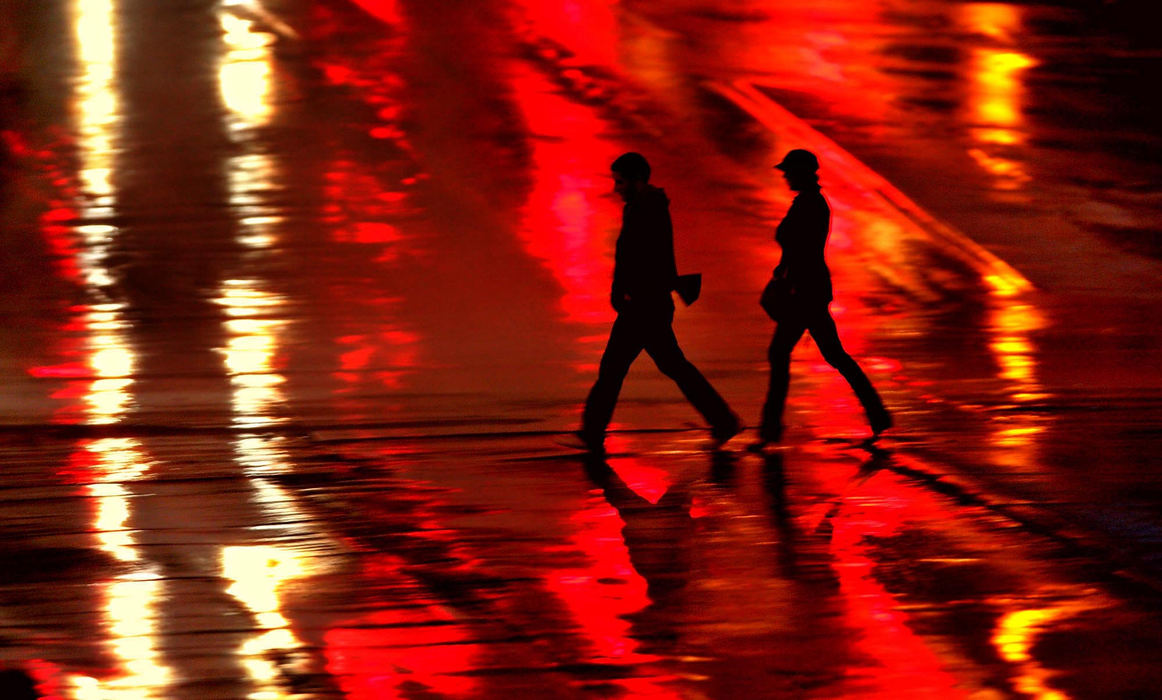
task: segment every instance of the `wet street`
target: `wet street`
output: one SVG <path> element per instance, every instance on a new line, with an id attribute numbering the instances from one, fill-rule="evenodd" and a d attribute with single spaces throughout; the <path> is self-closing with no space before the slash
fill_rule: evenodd
<path id="1" fill-rule="evenodd" d="M 1162 690 L 1162 217 L 1162 100 L 1143 87 L 1162 67 L 1162 51 L 1134 2 L 1047 3 L 641 0 L 0 0 L 0 695 L 0 699 L 553 698 L 1151 698 Z M 643 356 L 628 374 L 602 460 L 568 447 L 614 319 L 608 293 L 622 206 L 611 190 L 610 161 L 626 150 L 644 153 L 671 201 L 678 271 L 703 273 L 702 298 L 675 313 L 681 347 L 751 428 L 720 450 L 682 393 Z M 786 435 L 779 448 L 750 453 L 767 384 L 771 323 L 756 302 L 780 255 L 772 233 L 793 198 L 773 165 L 792 147 L 816 152 L 833 218 L 828 250 L 840 336 L 892 409 L 896 425 L 872 447 L 858 399 L 806 338 L 794 353 Z"/>

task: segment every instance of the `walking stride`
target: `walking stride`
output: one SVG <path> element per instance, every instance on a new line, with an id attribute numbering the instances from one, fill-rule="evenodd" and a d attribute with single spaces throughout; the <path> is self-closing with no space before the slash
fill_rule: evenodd
<path id="1" fill-rule="evenodd" d="M 879 395 L 855 360 L 844 350 L 828 307 L 833 298 L 832 284 L 824 253 L 830 227 L 830 207 L 821 190 L 817 173 L 819 166 L 816 156 L 808 150 L 795 149 L 788 152 L 776 168 L 781 170 L 790 189 L 798 193 L 776 231 L 775 239 L 782 249 L 781 258 L 763 295 L 762 304 L 777 325 L 768 353 L 770 372 L 768 392 L 762 412 L 758 448 L 781 440 L 784 429 L 783 416 L 788 389 L 791 352 L 805 332 L 810 333 L 825 360 L 842 374 L 857 395 L 867 415 L 874 438 L 892 425 L 892 420 Z"/>
<path id="2" fill-rule="evenodd" d="M 644 349 L 663 373 L 675 381 L 681 391 L 711 426 L 712 439 L 717 448 L 744 429 L 740 420 L 694 365 L 685 358 L 672 329 L 674 305 L 671 293 L 678 283 L 668 198 L 662 189 L 649 184 L 650 167 L 644 156 L 631 152 L 618 157 L 611 165 L 614 189 L 625 202 L 622 226 L 616 245 L 611 303 L 617 314 L 599 369 L 598 377 L 586 400 L 579 436 L 590 451 L 603 451 L 604 439 L 623 381 L 633 362 Z"/>

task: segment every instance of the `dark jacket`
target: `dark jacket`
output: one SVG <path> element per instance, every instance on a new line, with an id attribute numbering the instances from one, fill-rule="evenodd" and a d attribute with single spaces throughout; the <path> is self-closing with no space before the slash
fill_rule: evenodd
<path id="1" fill-rule="evenodd" d="M 622 227 L 616 245 L 612 292 L 615 307 L 620 311 L 621 299 L 628 294 L 632 307 L 674 307 L 670 292 L 674 289 L 677 279 L 673 242 L 672 224 L 668 208 L 669 200 L 662 189 L 648 185 L 645 190 L 624 206 Z"/>
<path id="2" fill-rule="evenodd" d="M 796 302 L 811 305 L 829 303 L 833 298 L 830 274 L 824 259 L 824 251 L 830 224 L 830 207 L 817 186 L 800 192 L 794 199 L 788 211 L 776 230 L 775 239 L 782 249 L 782 255 L 774 275 L 783 277 L 789 285 L 792 297 Z"/>

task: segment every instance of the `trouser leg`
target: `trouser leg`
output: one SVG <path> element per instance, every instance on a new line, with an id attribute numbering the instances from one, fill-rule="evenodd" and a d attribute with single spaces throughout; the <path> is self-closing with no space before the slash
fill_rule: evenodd
<path id="1" fill-rule="evenodd" d="M 724 400 L 703 375 L 684 355 L 680 348 L 670 322 L 652 327 L 644 348 L 660 370 L 674 381 L 687 399 L 711 426 L 717 432 L 737 432 L 737 417 Z"/>
<path id="2" fill-rule="evenodd" d="M 642 334 L 640 328 L 626 319 L 624 315 L 619 315 L 614 324 L 600 363 L 598 377 L 587 397 L 582 418 L 582 430 L 591 435 L 603 435 L 610 421 L 625 377 L 630 367 L 643 348 Z"/>
<path id="3" fill-rule="evenodd" d="M 824 359 L 846 379 L 861 403 L 873 428 L 877 430 L 889 423 L 888 413 L 881 398 L 857 363 L 843 348 L 833 319 L 828 310 L 824 311 L 812 317 L 809 327 L 809 331 Z"/>
<path id="4" fill-rule="evenodd" d="M 778 322 L 768 350 L 768 359 L 770 367 L 768 390 L 761 417 L 760 438 L 766 440 L 777 440 L 781 438 L 783 429 L 783 416 L 789 385 L 791 352 L 807 328 L 800 319 L 789 318 Z"/>

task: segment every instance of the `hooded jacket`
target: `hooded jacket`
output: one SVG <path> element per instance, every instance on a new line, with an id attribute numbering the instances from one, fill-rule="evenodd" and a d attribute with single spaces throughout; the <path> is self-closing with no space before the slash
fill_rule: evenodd
<path id="1" fill-rule="evenodd" d="M 648 306 L 667 306 L 672 309 L 673 303 L 670 293 L 677 281 L 672 225 L 669 209 L 669 199 L 661 188 L 649 185 L 624 205 L 622 226 L 616 245 L 612 292 L 615 303 L 627 295 L 633 307 Z"/>

